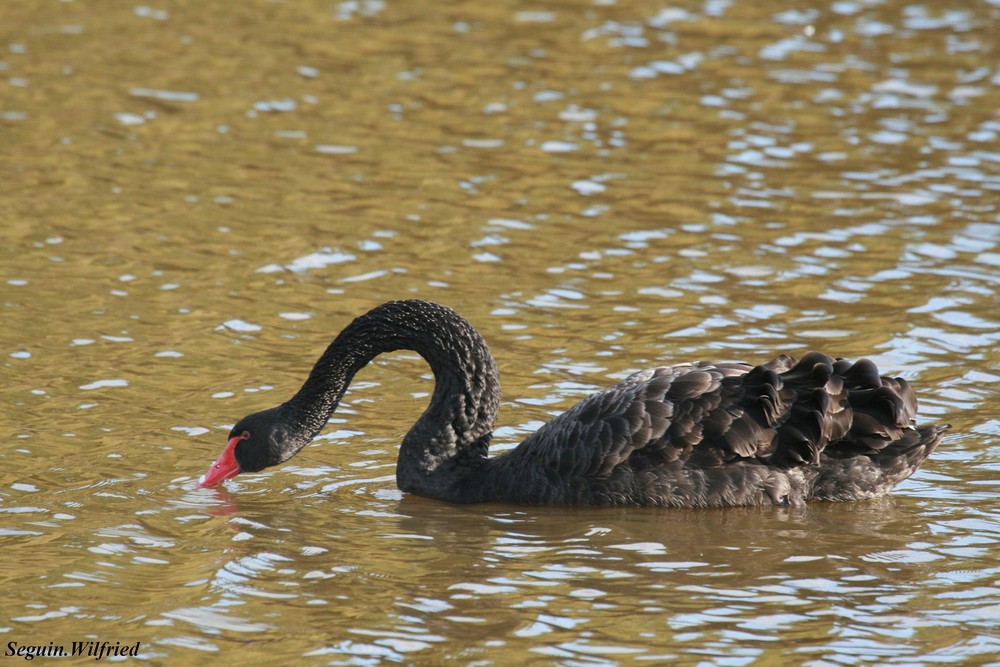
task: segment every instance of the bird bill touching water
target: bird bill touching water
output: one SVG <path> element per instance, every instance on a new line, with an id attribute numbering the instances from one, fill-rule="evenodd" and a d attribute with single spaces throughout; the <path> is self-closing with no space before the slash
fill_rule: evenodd
<path id="1" fill-rule="evenodd" d="M 867 358 L 853 362 L 810 351 L 797 361 L 785 354 L 758 366 L 737 362 L 685 363 L 640 371 L 607 389 L 590 396 L 543 426 L 514 449 L 489 458 L 488 447 L 500 401 L 499 372 L 483 338 L 470 323 L 446 306 L 418 300 L 388 302 L 355 319 L 330 344 L 299 391 L 284 404 L 246 416 L 233 427 L 224 451 L 197 485 L 213 487 L 242 472 L 253 472 L 287 461 L 319 433 L 343 397 L 354 375 L 379 354 L 400 349 L 416 351 L 430 364 L 436 383 L 429 405 L 403 439 L 397 464 L 396 481 L 401 490 L 453 502 L 499 501 L 532 504 L 592 504 L 703 507 L 774 504 L 799 505 L 809 501 L 855 501 L 882 496 L 917 470 L 938 444 L 948 425 L 915 426 L 917 401 L 906 379 L 883 376 Z"/>

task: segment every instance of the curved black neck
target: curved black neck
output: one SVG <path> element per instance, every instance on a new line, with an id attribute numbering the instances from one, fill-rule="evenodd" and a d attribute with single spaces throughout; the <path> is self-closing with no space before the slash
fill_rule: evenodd
<path id="1" fill-rule="evenodd" d="M 379 354 L 396 350 L 412 350 L 421 355 L 431 367 L 436 383 L 429 405 L 404 438 L 397 466 L 397 483 L 402 490 L 440 497 L 463 478 L 462 471 L 470 472 L 483 462 L 500 400 L 499 378 L 495 362 L 482 337 L 470 323 L 449 308 L 421 300 L 405 300 L 386 303 L 357 318 L 337 336 L 317 362 L 303 386 L 283 407 L 288 413 L 286 422 L 297 432 L 288 441 L 290 451 L 283 452 L 282 460 L 287 460 L 320 432 L 344 395 L 354 375 Z"/>

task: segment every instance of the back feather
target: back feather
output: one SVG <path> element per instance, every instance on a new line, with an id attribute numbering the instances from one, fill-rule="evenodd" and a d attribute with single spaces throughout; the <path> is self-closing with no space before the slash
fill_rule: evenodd
<path id="1" fill-rule="evenodd" d="M 913 440 L 916 400 L 905 379 L 882 377 L 871 360 L 839 361 L 817 352 L 809 352 L 797 362 L 786 354 L 760 366 L 728 362 L 701 362 L 644 370 L 584 400 L 531 435 L 517 451 L 546 468 L 552 480 L 606 478 L 622 464 L 636 472 L 671 465 L 714 468 L 742 460 L 759 462 L 782 469 L 818 464 L 824 454 L 839 458 L 877 452 L 894 443 Z"/>

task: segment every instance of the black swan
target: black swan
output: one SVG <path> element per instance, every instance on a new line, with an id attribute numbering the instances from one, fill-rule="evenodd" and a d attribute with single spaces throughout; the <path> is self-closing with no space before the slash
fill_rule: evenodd
<path id="1" fill-rule="evenodd" d="M 881 377 L 875 364 L 865 358 L 853 363 L 810 351 L 797 362 L 786 354 L 756 367 L 736 362 L 697 362 L 647 369 L 587 398 L 540 428 L 516 448 L 491 458 L 487 451 L 500 401 L 499 372 L 484 340 L 471 324 L 446 306 L 419 300 L 389 301 L 352 321 L 327 348 L 296 395 L 279 406 L 246 416 L 233 427 L 225 450 L 197 485 L 214 486 L 242 472 L 253 472 L 287 461 L 323 429 L 356 373 L 380 353 L 402 349 L 416 351 L 429 363 L 436 380 L 431 402 L 401 442 L 396 474 L 400 490 L 449 501 L 467 503 L 489 501 L 541 504 L 651 505 L 677 507 L 712 507 L 738 505 L 800 505 L 807 501 L 850 501 L 880 497 L 915 472 L 939 442 L 948 425 L 914 426 L 917 401 L 905 379 Z"/>

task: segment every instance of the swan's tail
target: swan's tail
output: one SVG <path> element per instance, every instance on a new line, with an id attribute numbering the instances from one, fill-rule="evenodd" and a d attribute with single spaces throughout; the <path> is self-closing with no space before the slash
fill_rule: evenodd
<path id="1" fill-rule="evenodd" d="M 881 497 L 888 493 L 898 484 L 912 475 L 935 449 L 949 425 L 933 425 L 904 429 L 900 438 L 875 451 L 845 455 L 844 450 L 835 450 L 840 456 L 827 458 L 814 482 L 809 499 L 825 501 L 852 501 Z"/>
<path id="2" fill-rule="evenodd" d="M 936 448 L 945 432 L 951 428 L 951 424 L 923 426 L 906 430 L 900 439 L 876 453 L 873 457 L 882 471 L 881 485 L 885 493 L 913 474 Z"/>

